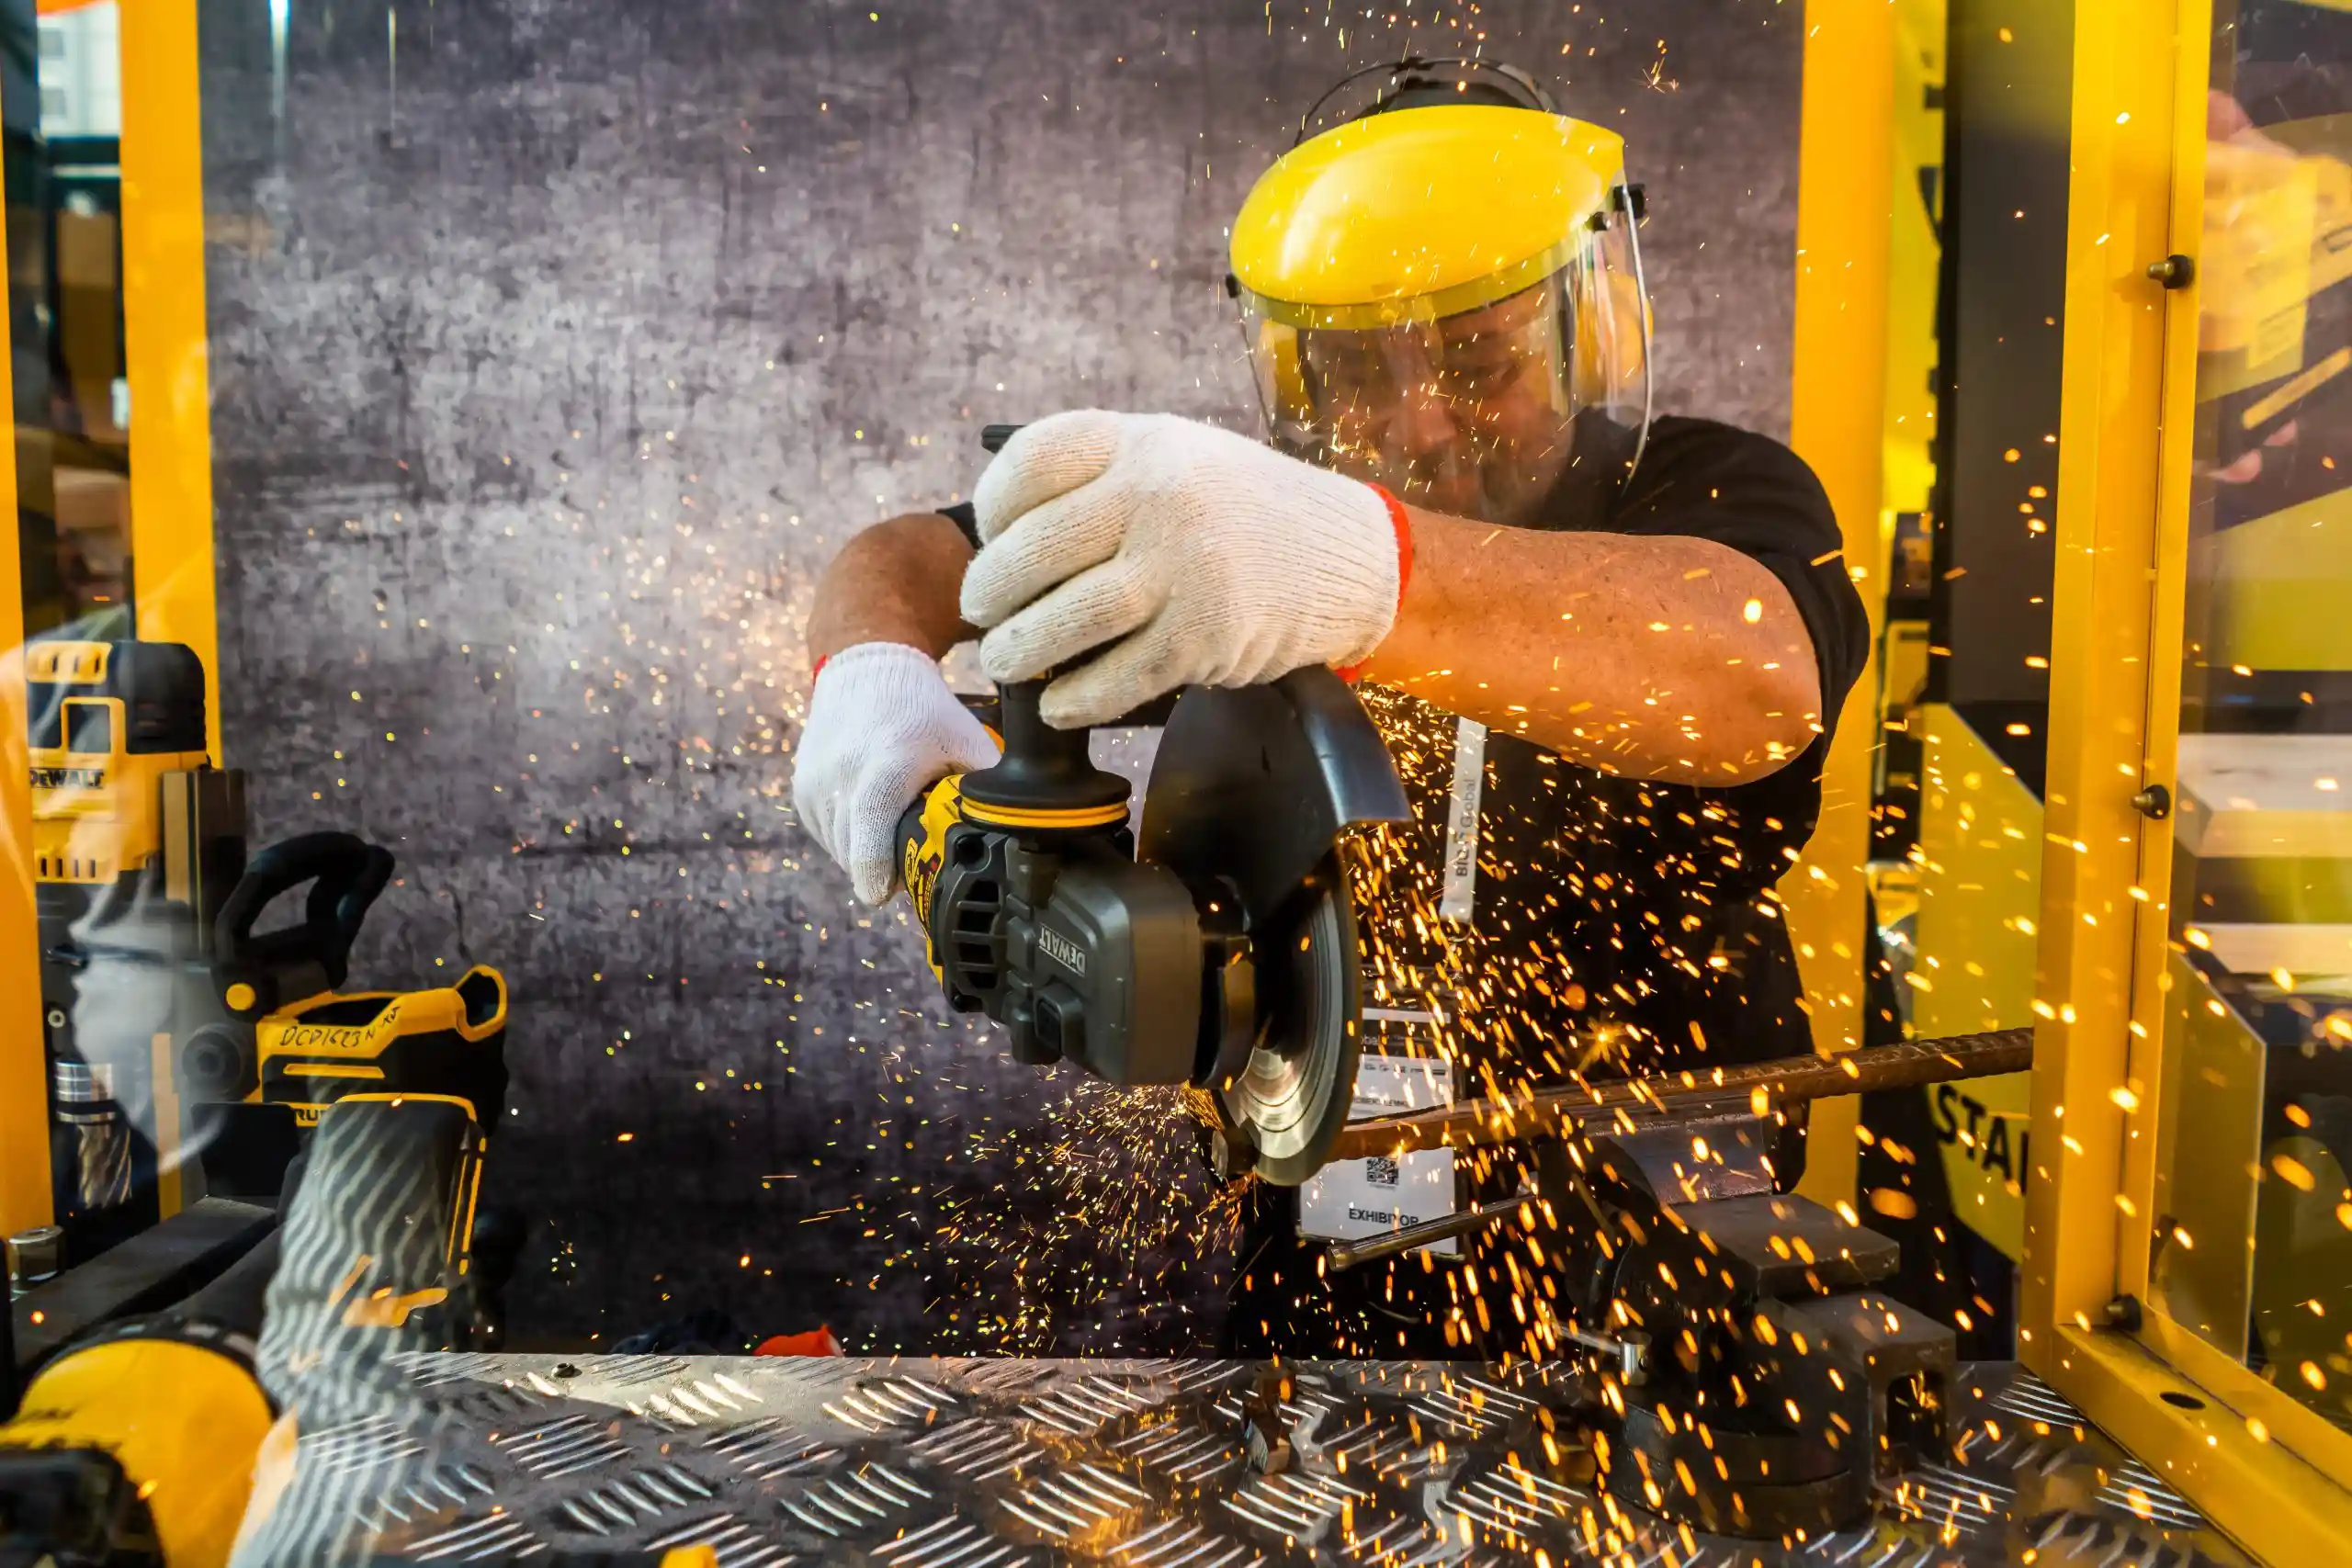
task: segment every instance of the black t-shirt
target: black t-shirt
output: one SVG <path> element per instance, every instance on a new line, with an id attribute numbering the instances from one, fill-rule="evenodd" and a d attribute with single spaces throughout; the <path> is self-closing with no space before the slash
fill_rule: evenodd
<path id="1" fill-rule="evenodd" d="M 1485 738 L 1474 915 L 1466 929 L 1441 919 L 1449 807 L 1454 797 L 1457 720 L 1409 697 L 1366 686 L 1365 705 L 1382 724 L 1417 809 L 1415 824 L 1391 833 L 1374 874 L 1386 896 L 1367 901 L 1390 918 L 1363 922 L 1368 955 L 1382 974 L 1442 979 L 1455 993 L 1476 1044 L 1464 1066 L 1517 1084 L 1566 1074 L 1734 1062 L 1801 1053 L 1810 1046 L 1793 952 L 1771 887 L 1812 834 L 1821 807 L 1820 776 L 1835 717 L 1867 657 L 1867 617 L 1840 556 L 1840 537 L 1826 495 L 1808 467 L 1779 442 L 1713 421 L 1668 416 L 1656 422 L 1637 468 L 1623 486 L 1564 485 L 1539 527 L 1712 539 L 1755 559 L 1782 581 L 1811 636 L 1819 669 L 1825 729 L 1804 752 L 1761 781 L 1719 789 L 1599 773 L 1510 735 Z M 978 543 L 968 504 L 944 510 Z"/>
<path id="2" fill-rule="evenodd" d="M 1762 1059 L 1811 1048 L 1795 957 L 1772 887 L 1810 837 L 1818 819 L 1829 726 L 1866 660 L 1868 621 L 1840 554 L 1840 537 L 1826 497 L 1809 468 L 1780 443 L 1714 422 L 1670 417 L 1657 422 L 1638 468 L 1623 487 L 1564 489 L 1544 525 L 1627 535 L 1709 538 L 1757 560 L 1783 582 L 1811 637 L 1822 688 L 1824 733 L 1776 772 L 1751 784 L 1716 789 L 1596 773 L 1507 734 L 1486 738 L 1474 936 L 1428 918 L 1439 900 L 1458 721 L 1403 699 L 1366 696 L 1389 731 L 1421 742 L 1391 745 L 1418 806 L 1405 903 L 1421 915 L 1378 934 L 1405 965 L 1428 964 L 1443 946 L 1458 983 L 1470 987 L 1465 1030 L 1479 1044 L 1464 1065 L 1480 1077 L 1489 1066 L 1504 1083 Z"/>

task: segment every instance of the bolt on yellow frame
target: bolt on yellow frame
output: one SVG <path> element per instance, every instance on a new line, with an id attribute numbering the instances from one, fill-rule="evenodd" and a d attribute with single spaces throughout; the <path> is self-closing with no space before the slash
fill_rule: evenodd
<path id="1" fill-rule="evenodd" d="M 2199 313 L 2197 288 L 2165 288 L 2147 270 L 2174 253 L 2195 256 L 2201 231 L 2212 0 L 2077 0 L 2054 625 L 2031 1144 L 2020 1357 L 2258 1558 L 2277 1564 L 2341 1561 L 2352 1538 L 2352 1438 L 2155 1312 L 2109 1311 L 2120 1296 L 2145 1300 L 2165 1037 L 2157 978 L 2165 969 L 2172 824 L 2143 818 L 2132 798 L 2152 783 L 2175 790 Z"/>

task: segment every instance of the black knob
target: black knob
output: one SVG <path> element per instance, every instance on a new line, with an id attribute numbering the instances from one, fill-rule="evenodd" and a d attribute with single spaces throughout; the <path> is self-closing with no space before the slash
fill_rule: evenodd
<path id="1" fill-rule="evenodd" d="M 969 817 L 1011 827 L 1052 830 L 1102 826 L 1105 820 L 1123 821 L 1131 787 L 1125 777 L 1099 769 L 1090 760 L 1088 729 L 1058 730 L 1044 721 L 1038 706 L 1046 681 L 1014 682 L 1002 688 L 1001 720 L 1004 752 L 996 765 L 964 776 L 960 788 Z M 1069 818 L 1066 822 L 1052 821 L 1057 814 Z"/>

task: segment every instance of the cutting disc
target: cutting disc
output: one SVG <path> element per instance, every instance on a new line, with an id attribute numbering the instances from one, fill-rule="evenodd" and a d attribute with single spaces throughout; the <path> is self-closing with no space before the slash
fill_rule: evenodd
<path id="1" fill-rule="evenodd" d="M 1352 1102 L 1360 1047 L 1360 959 L 1349 888 L 1335 856 L 1327 856 L 1290 904 L 1253 933 L 1259 1020 L 1258 1034 L 1242 1070 L 1213 1089 L 1228 1132 L 1254 1152 L 1254 1170 L 1274 1185 L 1295 1186 L 1314 1175 L 1346 1121 Z"/>

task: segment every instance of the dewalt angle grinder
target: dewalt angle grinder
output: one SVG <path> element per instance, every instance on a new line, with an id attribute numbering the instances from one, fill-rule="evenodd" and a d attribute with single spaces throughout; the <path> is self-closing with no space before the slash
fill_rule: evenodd
<path id="1" fill-rule="evenodd" d="M 1003 686 L 994 724 L 1004 750 L 994 767 L 942 780 L 907 811 L 899 825 L 899 868 L 950 1006 L 984 1013 L 1005 1028 L 1016 1058 L 1039 1064 L 1066 1059 L 1113 1083 L 1193 1085 L 1216 1106 L 1212 1157 L 1223 1175 L 1252 1170 L 1272 1184 L 1297 1185 L 1318 1170 L 1351 1105 L 1359 1049 L 1362 973 L 1353 914 L 1337 846 L 1353 828 L 1410 819 L 1409 804 L 1383 739 L 1342 680 L 1317 666 L 1259 687 L 1185 689 L 1168 715 L 1136 834 L 1129 826 L 1129 783 L 1090 761 L 1088 729 L 1055 729 L 1038 712 L 1046 679 Z M 1012 427 L 989 426 L 983 442 L 994 451 Z"/>

